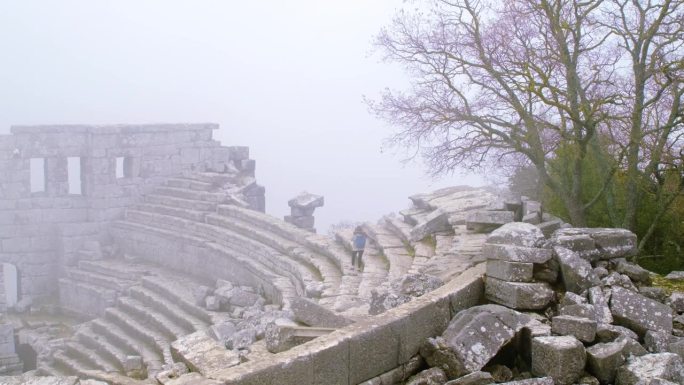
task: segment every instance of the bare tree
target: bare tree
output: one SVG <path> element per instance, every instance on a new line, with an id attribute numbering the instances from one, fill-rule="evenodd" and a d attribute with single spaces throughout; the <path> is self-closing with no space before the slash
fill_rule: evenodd
<path id="1" fill-rule="evenodd" d="M 512 0 L 505 2 L 489 2 L 477 0 L 432 0 L 427 8 L 400 12 L 389 26 L 381 31 L 376 42 L 387 60 L 404 64 L 411 74 L 412 87 L 404 92 L 386 90 L 380 100 L 368 102 L 375 112 L 396 127 L 393 143 L 420 149 L 434 174 L 447 172 L 457 167 L 475 168 L 523 161 L 535 166 L 541 182 L 560 197 L 573 224 L 585 225 L 587 212 L 599 199 L 611 200 L 610 193 L 617 171 L 628 176 L 629 204 L 621 223 L 632 229 L 641 187 L 658 188 L 657 174 L 673 169 L 681 170 L 681 150 L 682 11 L 684 0 L 667 1 L 596 0 Z M 596 194 L 587 198 L 583 187 L 587 155 L 595 147 L 610 155 L 602 164 L 602 180 Z M 569 181 L 560 177 L 553 162 L 562 146 L 571 155 L 564 166 L 572 169 Z M 670 185 L 667 201 L 675 192 Z"/>

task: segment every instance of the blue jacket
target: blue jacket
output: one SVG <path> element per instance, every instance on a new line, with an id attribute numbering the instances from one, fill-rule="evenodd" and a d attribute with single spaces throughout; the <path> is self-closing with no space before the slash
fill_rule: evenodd
<path id="1" fill-rule="evenodd" d="M 366 242 L 366 235 L 359 233 L 354 234 L 354 235 L 352 239 L 353 249 L 355 251 L 359 251 L 364 250 Z"/>

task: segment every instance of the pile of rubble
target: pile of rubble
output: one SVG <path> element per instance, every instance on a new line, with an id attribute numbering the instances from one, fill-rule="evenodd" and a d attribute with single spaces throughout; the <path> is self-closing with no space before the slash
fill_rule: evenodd
<path id="1" fill-rule="evenodd" d="M 488 257 L 485 280 L 485 297 L 493 303 L 470 308 L 458 313 L 441 336 L 428 339 L 421 348 L 421 355 L 430 368 L 419 373 L 406 383 L 412 385 L 464 385 L 502 383 L 519 385 L 570 384 L 663 385 L 684 384 L 684 293 L 676 292 L 668 296 L 663 289 L 651 287 L 650 272 L 624 259 L 636 253 L 636 235 L 623 229 L 560 228 L 547 238 L 538 226 L 514 221 L 505 225 L 491 233 L 483 249 L 484 256 Z"/>

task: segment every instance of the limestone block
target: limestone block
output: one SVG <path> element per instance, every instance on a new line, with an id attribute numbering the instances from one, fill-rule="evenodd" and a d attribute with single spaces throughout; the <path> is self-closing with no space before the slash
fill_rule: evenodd
<path id="1" fill-rule="evenodd" d="M 14 328 L 10 323 L 0 324 L 0 357 L 14 355 L 16 352 L 15 348 L 14 335 Z M 2 273 L 1 269 L 0 273 Z"/>
<path id="2" fill-rule="evenodd" d="M 295 297 L 290 300 L 290 309 L 293 313 L 297 321 L 310 326 L 337 328 L 346 326 L 352 323 L 352 321 L 308 299 L 300 297 Z"/>
<path id="3" fill-rule="evenodd" d="M 495 230 L 488 236 L 486 243 L 493 244 L 497 244 L 512 245 L 533 248 L 539 246 L 544 242 L 545 238 L 540 229 L 533 225 L 527 223 L 517 222 L 512 222 L 506 224 Z"/>
<path id="4" fill-rule="evenodd" d="M 525 310 L 532 310 L 543 309 L 551 302 L 554 297 L 554 292 L 547 283 L 520 283 L 503 281 L 495 278 L 487 277 L 485 281 L 485 294 L 486 298 L 492 301 L 514 309 Z"/>
<path id="5" fill-rule="evenodd" d="M 531 282 L 533 278 L 533 263 L 514 262 L 499 260 L 488 260 L 486 267 L 486 276 L 508 281 L 519 282 Z"/>
<path id="6" fill-rule="evenodd" d="M 660 331 L 671 334 L 673 326 L 671 310 L 670 307 L 618 286 L 613 286 L 610 304 L 610 308 L 616 322 L 621 325 L 628 327 L 641 335 L 645 334 L 647 330 Z"/>
<path id="7" fill-rule="evenodd" d="M 440 385 L 444 384 L 447 380 L 447 376 L 443 370 L 439 368 L 434 367 L 423 371 L 411 377 L 406 383 L 406 385 Z"/>
<path id="8" fill-rule="evenodd" d="M 125 372 L 140 372 L 143 368 L 143 361 L 141 356 L 135 355 L 130 355 L 125 357 L 123 364 L 123 368 Z"/>
<path id="9" fill-rule="evenodd" d="M 323 207 L 324 203 L 324 197 L 322 196 L 311 194 L 307 192 L 303 192 L 294 198 L 288 201 L 288 205 L 292 208 L 293 207 L 301 208 L 302 209 Z"/>
<path id="10" fill-rule="evenodd" d="M 572 384 L 580 378 L 584 370 L 586 359 L 586 354 L 585 349 L 581 342 L 575 338 L 570 336 L 553 336 L 549 337 L 537 337 L 532 340 L 532 366 L 531 370 L 534 375 L 551 377 L 557 385 L 568 385 Z"/>
<path id="11" fill-rule="evenodd" d="M 523 216 L 534 213 L 538 213 L 541 217 L 542 208 L 541 203 L 537 201 L 529 200 L 523 200 L 522 203 L 522 212 Z"/>
<path id="12" fill-rule="evenodd" d="M 225 342 L 225 347 L 228 349 L 238 350 L 241 349 L 245 349 L 252 345 L 256 341 L 257 337 L 256 329 L 252 327 L 250 327 L 237 331 L 227 338 Z"/>
<path id="13" fill-rule="evenodd" d="M 623 352 L 625 343 L 624 342 L 618 342 L 598 343 L 586 349 L 587 357 L 587 365 L 588 371 L 592 374 L 603 384 L 613 384 L 616 372 L 618 367 L 622 366 L 627 356 Z"/>
<path id="14" fill-rule="evenodd" d="M 614 321 L 608 303 L 608 301 L 603 291 L 600 286 L 597 286 L 589 288 L 588 293 L 589 301 L 594 307 L 597 322 L 606 324 L 610 324 Z"/>
<path id="15" fill-rule="evenodd" d="M 533 378 L 515 381 L 506 382 L 504 383 L 499 383 L 502 385 L 553 385 L 555 384 L 554 380 L 550 377 L 542 377 L 540 378 Z"/>
<path id="16" fill-rule="evenodd" d="M 467 309 L 457 314 L 451 321 L 448 327 L 441 337 L 431 338 L 421 347 L 421 354 L 426 360 L 429 365 L 439 367 L 445 370 L 450 379 L 454 379 L 466 374 L 481 370 L 493 356 L 494 357 L 503 346 L 512 340 L 516 333 L 530 322 L 530 317 L 498 305 L 483 305 Z"/>
<path id="17" fill-rule="evenodd" d="M 521 246 L 485 243 L 482 248 L 482 255 L 489 259 L 495 259 L 516 262 L 543 264 L 552 258 L 552 250 L 548 249 L 536 248 Z"/>
<path id="18" fill-rule="evenodd" d="M 598 323 L 597 328 L 597 333 L 596 337 L 599 342 L 610 342 L 616 340 L 619 336 L 624 336 L 633 340 L 638 340 L 639 336 L 630 329 L 621 326 L 603 323 Z"/>
<path id="19" fill-rule="evenodd" d="M 554 255 L 560 266 L 561 274 L 566 290 L 576 293 L 579 293 L 589 288 L 601 284 L 598 278 L 594 273 L 591 264 L 587 261 L 581 258 L 573 251 L 565 248 L 556 246 L 554 249 Z"/>
<path id="20" fill-rule="evenodd" d="M 591 319 L 569 316 L 557 316 L 552 318 L 552 332 L 556 334 L 572 336 L 583 342 L 590 343 L 594 341 L 596 334 L 596 329 L 597 325 L 595 320 Z"/>
<path id="21" fill-rule="evenodd" d="M 212 295 L 213 296 L 207 296 L 204 301 L 205 303 L 205 307 L 207 310 L 214 311 L 218 311 L 220 308 L 221 302 L 217 297 Z"/>
<path id="22" fill-rule="evenodd" d="M 629 338 L 625 336 L 620 336 L 614 341 L 619 343 L 624 344 L 623 352 L 626 357 L 631 356 L 643 356 L 648 354 L 648 351 L 636 340 Z"/>
<path id="23" fill-rule="evenodd" d="M 218 385 L 222 384 L 221 382 L 209 379 L 204 377 L 198 373 L 188 373 L 180 376 L 176 378 L 170 380 L 164 385 Z"/>
<path id="24" fill-rule="evenodd" d="M 684 312 L 684 292 L 679 292 L 675 291 L 670 295 L 669 299 L 670 305 L 677 313 L 681 313 Z"/>
<path id="25" fill-rule="evenodd" d="M 375 376 L 380 373 L 388 371 L 399 365 L 398 357 L 399 355 L 399 341 L 396 330 L 388 325 L 383 325 L 367 324 L 351 330 L 359 331 L 350 337 L 349 346 L 349 383 L 359 383 Z M 353 325 L 347 328 L 354 328 Z"/>
<path id="26" fill-rule="evenodd" d="M 669 280 L 676 281 L 680 281 L 684 280 L 684 271 L 671 271 L 671 272 L 667 274 L 664 278 Z"/>
<path id="27" fill-rule="evenodd" d="M 579 304 L 577 305 L 570 305 L 561 307 L 559 311 L 559 315 L 566 315 L 591 319 L 596 319 L 596 313 L 594 305 L 588 304 Z"/>
<path id="28" fill-rule="evenodd" d="M 654 353 L 660 353 L 667 352 L 672 338 L 672 334 L 650 330 L 647 330 L 643 338 L 644 342 L 643 345 L 649 352 Z"/>
<path id="29" fill-rule="evenodd" d="M 535 212 L 524 215 L 522 218 L 522 222 L 528 223 L 531 224 L 536 225 L 540 224 L 541 220 L 541 216 L 538 212 Z"/>
<path id="30" fill-rule="evenodd" d="M 466 218 L 466 228 L 469 230 L 473 230 L 479 232 L 486 232 L 499 227 L 503 225 L 514 221 L 514 213 L 510 211 L 490 211 L 480 210 L 468 214 Z"/>
<path id="31" fill-rule="evenodd" d="M 494 379 L 490 373 L 482 371 L 478 371 L 466 375 L 454 380 L 446 382 L 445 385 L 488 385 L 494 383 Z"/>
<path id="32" fill-rule="evenodd" d="M 560 219 L 557 220 L 545 221 L 541 223 L 537 224 L 537 226 L 547 238 L 551 237 L 554 232 L 560 229 L 563 223 Z"/>
<path id="33" fill-rule="evenodd" d="M 437 209 L 428 214 L 423 220 L 411 229 L 410 235 L 411 241 L 416 242 L 421 240 L 431 234 L 442 231 L 450 231 L 452 228 L 449 222 L 449 213 L 441 209 Z"/>
<path id="34" fill-rule="evenodd" d="M 310 229 L 314 227 L 315 222 L 315 218 L 312 216 L 297 217 L 288 215 L 284 217 L 285 222 L 290 223 L 298 227 L 306 229 Z"/>
<path id="35" fill-rule="evenodd" d="M 621 366 L 617 371 L 615 385 L 635 385 L 643 381 L 648 381 L 654 379 L 658 379 L 670 381 L 680 384 L 684 382 L 684 366 L 681 359 L 678 355 L 671 353 L 661 353 L 657 354 L 650 354 L 638 357 L 630 357 L 625 365 Z"/>
<path id="36" fill-rule="evenodd" d="M 627 276 L 634 282 L 643 283 L 641 284 L 650 285 L 651 283 L 651 273 L 647 270 L 643 268 L 638 265 L 628 262 L 624 260 L 620 260 L 617 264 L 615 269 L 618 273 L 623 274 Z"/>
<path id="37" fill-rule="evenodd" d="M 562 307 L 571 305 L 586 304 L 587 304 L 587 298 L 581 295 L 573 293 L 574 292 L 566 292 L 561 300 L 559 304 Z"/>

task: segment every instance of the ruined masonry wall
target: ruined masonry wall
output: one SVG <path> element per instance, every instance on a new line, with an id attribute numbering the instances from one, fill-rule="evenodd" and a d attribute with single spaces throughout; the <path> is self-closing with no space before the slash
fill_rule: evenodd
<path id="1" fill-rule="evenodd" d="M 212 138 L 212 132 L 219 127 L 215 124 L 160 124 L 156 125 L 68 126 L 13 126 L 10 135 L 0 135 L 0 261 L 16 264 L 20 277 L 20 295 L 38 298 L 54 294 L 59 267 L 71 260 L 86 240 L 106 237 L 104 229 L 109 222 L 122 217 L 126 207 L 137 202 L 142 194 L 171 176 L 179 176 L 185 171 L 223 170 L 229 162 L 244 162 L 246 167 L 253 167 L 246 147 L 223 147 Z M 31 193 L 30 158 L 45 158 L 45 192 Z M 67 157 L 80 157 L 82 195 L 69 195 Z M 127 176 L 123 178 L 116 177 L 117 157 L 126 157 Z"/>

